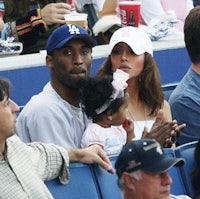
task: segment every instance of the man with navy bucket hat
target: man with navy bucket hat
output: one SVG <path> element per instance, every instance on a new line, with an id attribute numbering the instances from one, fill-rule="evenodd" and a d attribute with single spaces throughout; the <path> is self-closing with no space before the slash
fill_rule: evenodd
<path id="1" fill-rule="evenodd" d="M 118 185 L 121 191 L 122 195 L 124 199 L 190 199 L 190 197 L 183 195 L 175 196 L 170 194 L 170 187 L 172 180 L 168 173 L 169 169 L 174 166 L 182 166 L 184 163 L 184 159 L 181 158 L 169 157 L 164 153 L 160 145 L 156 140 L 152 139 L 141 139 L 132 141 L 131 141 L 124 146 L 116 161 L 115 166 L 118 177 Z"/>

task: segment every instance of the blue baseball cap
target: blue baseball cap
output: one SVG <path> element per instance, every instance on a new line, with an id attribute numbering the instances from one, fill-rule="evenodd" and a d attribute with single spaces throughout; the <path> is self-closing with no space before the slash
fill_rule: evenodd
<path id="1" fill-rule="evenodd" d="M 75 38 L 83 40 L 88 46 L 92 48 L 93 47 L 96 45 L 96 42 L 93 37 L 89 35 L 87 31 L 83 28 L 77 25 L 73 24 L 66 24 L 68 25 L 63 25 L 58 28 L 52 32 L 52 33 L 49 37 L 46 44 L 46 50 L 48 55 L 50 55 L 54 49 L 58 49 L 61 48 L 72 39 L 76 39 Z"/>

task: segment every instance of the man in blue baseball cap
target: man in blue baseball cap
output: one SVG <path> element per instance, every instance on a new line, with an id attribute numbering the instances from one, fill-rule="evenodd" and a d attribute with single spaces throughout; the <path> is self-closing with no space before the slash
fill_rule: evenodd
<path id="1" fill-rule="evenodd" d="M 92 59 L 92 49 L 95 45 L 95 40 L 88 34 L 86 30 L 79 26 L 71 24 L 61 26 L 52 33 L 48 39 L 46 46 L 47 55 L 46 58 L 46 64 L 50 71 L 50 81 L 45 86 L 42 92 L 32 97 L 19 115 L 17 122 L 17 133 L 23 141 L 27 142 L 40 141 L 57 144 L 66 148 L 80 148 L 80 144 L 81 138 L 88 121 L 80 105 L 79 90 L 83 80 L 88 76 L 90 70 Z"/>
<path id="2" fill-rule="evenodd" d="M 124 146 L 116 161 L 115 166 L 118 177 L 118 184 L 121 191 L 124 199 L 190 199 L 190 197 L 183 195 L 175 196 L 170 194 L 170 187 L 172 180 L 168 173 L 169 169 L 174 166 L 182 166 L 184 163 L 184 159 L 180 158 L 168 157 L 163 151 L 159 143 L 155 139 L 143 139 L 131 141 Z"/>

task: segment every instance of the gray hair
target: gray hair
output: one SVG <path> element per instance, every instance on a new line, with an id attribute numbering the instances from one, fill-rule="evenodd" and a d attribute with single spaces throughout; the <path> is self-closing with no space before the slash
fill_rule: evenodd
<path id="1" fill-rule="evenodd" d="M 131 171 L 130 176 L 136 180 L 137 181 L 141 180 L 141 170 L 137 170 L 137 171 L 132 172 Z M 117 182 L 120 189 L 124 189 L 125 185 L 126 186 L 122 177 L 121 175 L 120 179 L 119 177 Z"/>

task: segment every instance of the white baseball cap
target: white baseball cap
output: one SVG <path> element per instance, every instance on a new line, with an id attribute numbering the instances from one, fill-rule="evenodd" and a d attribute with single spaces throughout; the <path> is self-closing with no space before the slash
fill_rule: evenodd
<path id="1" fill-rule="evenodd" d="M 140 28 L 129 26 L 125 26 L 115 31 L 112 36 L 109 43 L 108 50 L 108 54 L 111 54 L 112 50 L 113 50 L 114 46 L 120 42 L 123 42 L 129 45 L 130 47 L 136 55 L 140 55 L 146 52 L 147 52 L 153 56 L 153 46 L 151 41 L 149 37 L 145 31 Z"/>

